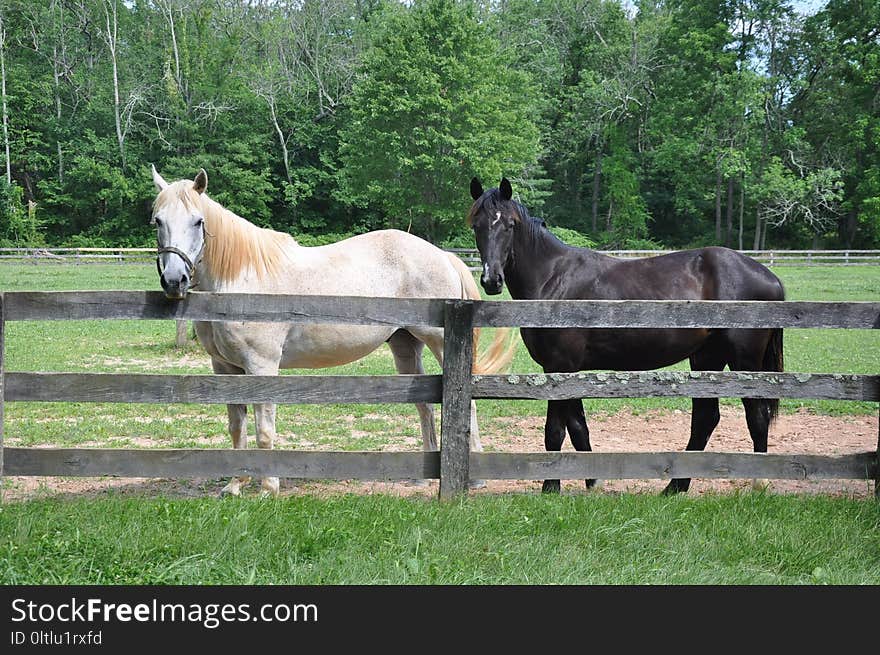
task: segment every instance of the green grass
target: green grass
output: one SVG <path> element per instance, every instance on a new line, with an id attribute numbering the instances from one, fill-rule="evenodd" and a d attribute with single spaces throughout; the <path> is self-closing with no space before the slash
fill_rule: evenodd
<path id="1" fill-rule="evenodd" d="M 839 498 L 801 498 L 748 493 L 736 495 L 670 498 L 640 495 L 551 497 L 538 495 L 480 496 L 448 503 L 373 495 L 320 498 L 301 496 L 274 501 L 197 499 L 175 500 L 110 496 L 79 503 L 55 499 L 0 506 L 0 584 L 833 584 L 880 584 L 880 504 Z"/>

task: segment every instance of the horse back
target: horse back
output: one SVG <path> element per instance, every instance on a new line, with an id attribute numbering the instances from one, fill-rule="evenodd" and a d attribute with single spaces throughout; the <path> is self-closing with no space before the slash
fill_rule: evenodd
<path id="1" fill-rule="evenodd" d="M 784 300 L 784 288 L 778 277 L 758 262 L 734 250 L 721 247 L 707 247 L 644 258 L 627 260 L 614 258 L 593 277 L 586 276 L 572 298 L 621 300 Z"/>

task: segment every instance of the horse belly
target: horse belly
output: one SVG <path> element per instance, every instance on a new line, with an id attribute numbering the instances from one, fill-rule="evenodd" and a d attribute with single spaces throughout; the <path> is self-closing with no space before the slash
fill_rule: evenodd
<path id="1" fill-rule="evenodd" d="M 369 326 L 322 324 L 292 326 L 288 332 L 281 355 L 280 368 L 321 368 L 337 366 L 359 360 L 374 351 L 390 338 L 396 329 L 380 326 Z"/>
<path id="2" fill-rule="evenodd" d="M 523 328 L 521 332 L 523 340 L 533 359 L 549 372 L 570 372 L 595 369 L 622 370 L 650 370 L 671 365 L 686 359 L 703 345 L 708 337 L 710 331 L 703 329 L 677 329 L 657 330 L 645 328 L 628 329 Z"/>

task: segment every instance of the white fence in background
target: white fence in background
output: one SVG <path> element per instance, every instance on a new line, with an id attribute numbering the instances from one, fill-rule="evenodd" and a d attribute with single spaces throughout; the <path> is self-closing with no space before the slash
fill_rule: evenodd
<path id="1" fill-rule="evenodd" d="M 26 261 L 34 263 L 105 263 L 109 262 L 126 263 L 140 263 L 152 261 L 155 257 L 155 248 L 63 248 L 21 247 L 17 248 L 0 248 L 0 261 Z M 800 265 L 830 265 L 839 266 L 880 265 L 880 250 L 774 250 L 745 250 L 741 252 L 768 266 Z M 604 254 L 627 259 L 648 257 L 675 252 L 674 250 L 604 250 Z M 480 259 L 477 249 L 451 248 L 448 252 L 454 252 L 474 270 L 479 269 Z"/>

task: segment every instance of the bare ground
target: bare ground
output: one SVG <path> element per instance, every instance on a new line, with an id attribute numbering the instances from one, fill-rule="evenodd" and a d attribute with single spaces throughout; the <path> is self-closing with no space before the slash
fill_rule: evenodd
<path id="1" fill-rule="evenodd" d="M 793 414 L 780 415 L 770 433 L 770 452 L 827 455 L 836 455 L 876 450 L 878 441 L 878 416 L 826 416 L 800 411 Z M 197 497 L 217 495 L 225 480 L 183 480 L 127 478 L 6 477 L 3 496 L 6 501 L 18 501 L 41 497 L 97 497 L 112 489 L 117 493 L 146 496 Z M 688 412 L 659 410 L 636 415 L 626 412 L 590 419 L 591 441 L 595 451 L 681 451 L 688 438 L 690 416 Z M 302 494 L 320 495 L 381 493 L 389 495 L 434 497 L 437 493 L 437 480 L 418 485 L 405 482 L 283 480 L 281 492 L 283 496 Z M 543 447 L 543 416 L 529 416 L 521 418 L 497 419 L 482 434 L 484 450 L 517 452 L 540 451 Z M 872 481 L 830 480 L 807 481 L 773 480 L 769 490 L 774 493 L 818 493 L 856 497 L 869 497 L 875 492 Z M 709 442 L 708 451 L 750 452 L 751 445 L 743 413 L 739 408 L 721 406 L 721 421 Z M 608 480 L 595 493 L 657 493 L 667 482 L 660 480 Z M 690 494 L 727 493 L 751 488 L 751 480 L 694 479 Z M 541 481 L 488 480 L 485 488 L 472 492 L 481 494 L 536 493 L 540 491 Z M 586 494 L 583 481 L 563 481 L 563 494 Z M 257 494 L 259 485 L 253 483 L 245 493 Z"/>

